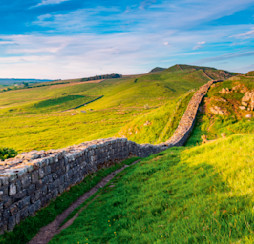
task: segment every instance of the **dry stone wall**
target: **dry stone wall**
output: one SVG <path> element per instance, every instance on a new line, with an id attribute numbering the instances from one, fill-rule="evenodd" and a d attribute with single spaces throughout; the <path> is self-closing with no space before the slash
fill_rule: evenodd
<path id="1" fill-rule="evenodd" d="M 0 163 L 0 233 L 11 230 L 22 220 L 29 216 L 34 215 L 36 211 L 48 204 L 53 199 L 58 195 L 62 193 L 70 187 L 82 181 L 86 175 L 96 171 L 100 168 L 125 159 L 131 156 L 136 156 L 145 157 L 151 154 L 158 153 L 168 148 L 175 146 L 181 146 L 185 143 L 193 128 L 198 109 L 203 97 L 206 93 L 211 85 L 218 81 L 210 81 L 201 87 L 193 96 L 173 136 L 166 142 L 158 145 L 144 144 L 138 144 L 123 138 L 114 138 L 102 139 L 83 143 L 63 149 L 46 151 L 34 151 L 17 155 L 15 158 L 6 160 Z"/>

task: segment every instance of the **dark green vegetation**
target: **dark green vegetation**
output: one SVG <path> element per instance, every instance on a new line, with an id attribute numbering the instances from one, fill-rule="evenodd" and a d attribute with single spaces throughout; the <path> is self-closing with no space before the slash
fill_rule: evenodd
<path id="1" fill-rule="evenodd" d="M 192 148 L 173 148 L 157 155 L 150 156 L 139 163 L 127 169 L 118 177 L 109 183 L 108 187 L 104 188 L 99 197 L 83 211 L 70 227 L 63 231 L 50 242 L 53 243 L 236 243 L 253 243 L 254 215 L 253 210 L 254 192 L 253 181 L 254 183 L 253 164 L 254 135 L 236 135 Z"/>
<path id="2" fill-rule="evenodd" d="M 3 160 L 14 157 L 18 154 L 17 153 L 14 149 L 8 148 L 0 148 L 0 161 Z"/>
<path id="3" fill-rule="evenodd" d="M 87 176 L 81 183 L 76 185 L 69 190 L 65 192 L 54 200 L 46 207 L 37 212 L 35 216 L 27 218 L 14 228 L 13 232 L 6 233 L 0 237 L 0 244 L 21 244 L 26 243 L 33 238 L 40 228 L 48 224 L 54 220 L 56 216 L 60 214 L 82 195 L 93 187 L 103 179 L 104 177 L 120 168 L 124 165 L 128 165 L 139 159 L 134 157 L 122 162 L 111 166 L 107 168 L 101 169 L 95 173 Z"/>
<path id="4" fill-rule="evenodd" d="M 60 148 L 90 140 L 118 135 L 123 133 L 129 138 L 141 142 L 150 142 L 157 143 L 170 137 L 173 132 L 172 128 L 176 127 L 190 98 L 189 90 L 197 89 L 211 78 L 223 78 L 231 76 L 229 73 L 208 68 L 202 68 L 191 66 L 177 65 L 161 72 L 103 80 L 82 82 L 74 80 L 59 81 L 51 82 L 51 85 L 13 91 L 1 94 L 0 101 L 0 145 L 13 148 L 20 152 L 35 150 Z M 135 131 L 135 135 L 128 133 L 128 131 Z M 80 105 L 93 101 L 85 106 Z M 97 97 L 101 98 L 93 102 Z"/>
<path id="5" fill-rule="evenodd" d="M 97 75 L 92 77 L 84 78 L 82 78 L 81 81 L 89 81 L 94 80 L 107 79 L 116 78 L 120 78 L 123 76 L 120 74 L 112 73 L 114 74 Z"/>

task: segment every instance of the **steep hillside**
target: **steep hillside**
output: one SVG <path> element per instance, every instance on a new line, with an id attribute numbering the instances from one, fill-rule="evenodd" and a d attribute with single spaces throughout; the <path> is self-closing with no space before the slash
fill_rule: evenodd
<path id="1" fill-rule="evenodd" d="M 194 134 L 196 134 L 195 140 L 200 143 L 201 139 L 201 135 L 205 135 L 208 140 L 233 134 L 244 133 L 254 133 L 254 74 L 250 72 L 244 75 L 238 75 L 228 79 L 221 83 L 218 83 L 212 86 L 204 100 L 204 101 Z"/>
<path id="2" fill-rule="evenodd" d="M 253 230 L 253 219 L 254 187 L 253 189 L 254 174 L 251 166 L 254 147 L 254 135 L 235 135 L 220 140 L 190 149 L 186 148 L 174 148 L 142 160 L 139 164 L 128 168 L 122 175 L 114 180 L 91 201 L 89 206 L 81 212 L 72 225 L 53 239 L 50 243 L 77 243 L 83 241 L 90 243 L 201 243 L 253 243 L 254 239 Z"/>
<path id="3" fill-rule="evenodd" d="M 130 76 L 125 76 L 121 78 L 104 80 L 97 83 L 79 82 L 74 81 L 67 83 L 60 82 L 49 86 L 44 86 L 2 93 L 0 97 L 0 117 L 2 122 L 0 125 L 0 146 L 14 148 L 20 152 L 27 151 L 65 147 L 69 145 L 80 143 L 84 141 L 117 135 L 123 126 L 136 119 L 137 123 L 143 123 L 143 120 L 137 118 L 146 114 L 151 122 L 148 126 L 150 132 L 147 134 L 147 138 L 141 139 L 145 131 L 133 139 L 142 142 L 148 141 L 157 142 L 161 139 L 170 135 L 165 127 L 167 126 L 167 121 L 157 116 L 152 111 L 162 106 L 160 116 L 170 118 L 170 116 L 176 116 L 174 121 L 175 125 L 178 123 L 180 116 L 188 99 L 181 105 L 182 109 L 178 112 L 172 108 L 178 104 L 179 98 L 191 90 L 196 89 L 208 81 L 210 78 L 204 74 L 202 69 L 186 69 L 178 71 L 166 70 L 161 72 L 149 74 Z M 224 78 L 220 71 L 213 69 L 206 68 L 210 72 L 217 77 Z M 152 135 L 158 128 L 157 137 L 152 139 Z M 128 130 L 128 126 L 123 130 Z M 168 110 L 165 115 L 166 108 Z M 164 136 L 160 135 L 164 132 Z"/>

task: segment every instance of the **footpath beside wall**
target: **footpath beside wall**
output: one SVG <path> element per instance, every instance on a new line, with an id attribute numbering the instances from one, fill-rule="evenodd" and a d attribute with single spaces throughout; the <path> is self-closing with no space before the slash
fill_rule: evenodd
<path id="1" fill-rule="evenodd" d="M 190 101 L 177 129 L 171 138 L 167 141 L 158 145 L 144 144 L 138 144 L 123 138 L 114 138 L 102 139 L 83 143 L 63 149 L 46 151 L 34 151 L 17 155 L 15 158 L 10 159 L 0 162 L 0 234 L 7 230 L 12 230 L 16 224 L 27 217 L 35 214 L 35 212 L 47 204 L 58 195 L 62 193 L 70 187 L 83 180 L 85 176 L 97 170 L 98 168 L 105 167 L 115 162 L 118 162 L 132 156 L 136 156 L 145 157 L 151 154 L 158 153 L 168 148 L 175 146 L 182 146 L 186 141 L 192 131 L 200 104 L 204 96 L 212 84 L 219 81 L 210 81 L 204 85 L 195 93 Z"/>

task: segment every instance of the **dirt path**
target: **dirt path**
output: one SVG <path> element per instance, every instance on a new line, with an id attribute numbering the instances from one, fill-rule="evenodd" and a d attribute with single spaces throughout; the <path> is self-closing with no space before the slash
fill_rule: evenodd
<path id="1" fill-rule="evenodd" d="M 123 167 L 115 171 L 104 178 L 95 186 L 89 191 L 87 192 L 83 195 L 67 209 L 61 214 L 56 217 L 55 220 L 46 226 L 42 227 L 40 230 L 28 244 L 46 244 L 57 234 L 64 229 L 70 226 L 78 216 L 81 211 L 82 211 L 94 201 L 97 197 L 95 197 L 87 204 L 83 207 L 69 220 L 62 226 L 60 228 L 60 226 L 65 219 L 78 207 L 91 196 L 98 192 L 99 189 L 103 187 L 118 174 L 124 170 L 126 168 L 130 166 L 128 165 L 124 165 Z M 139 160 L 138 160 L 133 163 L 129 165 L 133 165 L 139 162 Z"/>

